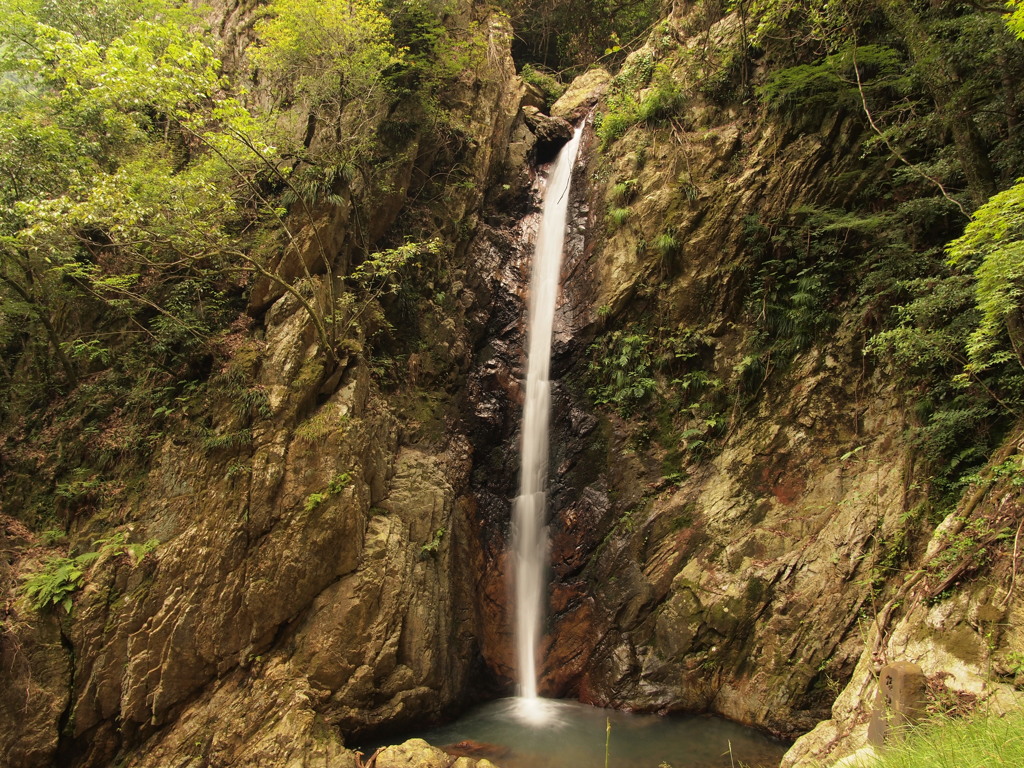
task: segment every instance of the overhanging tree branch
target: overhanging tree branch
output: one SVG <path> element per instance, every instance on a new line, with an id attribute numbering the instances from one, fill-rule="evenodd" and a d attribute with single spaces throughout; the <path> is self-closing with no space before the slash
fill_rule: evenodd
<path id="1" fill-rule="evenodd" d="M 950 195 L 939 180 L 925 173 L 907 159 L 890 141 L 877 124 L 868 105 L 866 96 L 859 70 L 857 59 L 857 47 L 856 40 L 853 49 L 853 67 L 856 79 L 856 83 L 864 112 L 871 127 L 883 142 L 893 156 L 897 158 L 915 173 L 935 186 L 945 198 L 954 204 L 966 218 L 970 219 L 970 215 L 961 203 Z"/>

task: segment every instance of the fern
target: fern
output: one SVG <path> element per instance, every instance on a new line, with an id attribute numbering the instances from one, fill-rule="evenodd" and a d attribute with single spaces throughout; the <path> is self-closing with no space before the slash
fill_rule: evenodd
<path id="1" fill-rule="evenodd" d="M 625 225 L 629 218 L 630 214 L 628 209 L 620 207 L 610 208 L 608 215 L 608 220 L 610 228 L 613 230 L 619 229 Z"/>
<path id="2" fill-rule="evenodd" d="M 72 596 L 83 584 L 86 563 L 81 560 L 85 555 L 74 558 L 62 557 L 52 557 L 45 561 L 41 570 L 28 576 L 23 585 L 22 590 L 29 600 L 33 608 L 38 611 L 51 606 L 62 606 L 66 612 L 70 613 L 72 606 Z M 98 553 L 87 553 L 93 555 Z"/>
<path id="3" fill-rule="evenodd" d="M 72 595 L 82 587 L 89 568 L 103 556 L 115 557 L 125 553 L 135 567 L 160 544 L 156 538 L 140 543 L 128 543 L 126 532 L 118 531 L 107 537 L 94 541 L 95 550 L 72 557 L 55 556 L 47 559 L 40 570 L 27 576 L 22 586 L 22 591 L 28 598 L 33 609 L 38 611 L 50 607 L 61 606 L 67 613 L 72 610 Z"/>

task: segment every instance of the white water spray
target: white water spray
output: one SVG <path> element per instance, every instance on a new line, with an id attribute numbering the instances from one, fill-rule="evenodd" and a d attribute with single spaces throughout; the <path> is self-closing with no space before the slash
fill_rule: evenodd
<path id="1" fill-rule="evenodd" d="M 521 471 L 518 497 L 515 501 L 513 520 L 515 639 L 518 666 L 519 690 L 525 714 L 541 719 L 544 710 L 537 693 L 538 663 L 537 658 L 547 592 L 546 565 L 548 557 L 547 527 L 545 523 L 551 389 L 550 369 L 553 326 L 566 229 L 570 182 L 582 130 L 582 125 L 560 152 L 550 170 L 541 210 L 541 219 L 535 247 L 529 298 L 527 372 L 521 440 Z"/>

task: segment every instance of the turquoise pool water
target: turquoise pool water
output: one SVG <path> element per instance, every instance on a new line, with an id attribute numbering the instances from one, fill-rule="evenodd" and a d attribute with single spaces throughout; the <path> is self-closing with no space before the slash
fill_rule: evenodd
<path id="1" fill-rule="evenodd" d="M 787 748 L 785 744 L 753 730 L 719 718 L 700 716 L 676 716 L 638 715 L 596 708 L 575 702 L 545 699 L 534 700 L 502 699 L 470 711 L 453 723 L 426 731 L 408 734 L 405 738 L 421 738 L 438 748 L 466 741 L 487 745 L 486 751 L 473 756 L 487 757 L 503 768 L 603 768 L 605 761 L 606 724 L 610 723 L 608 768 L 658 768 L 665 765 L 679 768 L 775 768 Z"/>

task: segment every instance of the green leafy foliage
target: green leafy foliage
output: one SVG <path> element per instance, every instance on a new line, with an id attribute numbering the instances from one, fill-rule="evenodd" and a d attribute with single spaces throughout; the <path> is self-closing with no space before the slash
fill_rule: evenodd
<path id="1" fill-rule="evenodd" d="M 28 318 L 41 326 L 72 384 L 78 376 L 76 361 L 111 362 L 111 354 L 94 338 L 61 339 L 52 318 L 68 303 L 104 305 L 113 319 L 131 320 L 152 338 L 172 337 L 163 348 L 177 354 L 183 339 L 209 336 L 211 285 L 184 285 L 184 281 L 224 275 L 229 227 L 237 215 L 234 189 L 243 168 L 250 170 L 257 160 L 250 150 L 272 151 L 251 137 L 244 146 L 236 138 L 254 132 L 256 124 L 236 99 L 225 96 L 218 62 L 207 42 L 193 28 L 196 16 L 173 5 L 152 2 L 114 9 L 114 4 L 102 6 L 111 13 L 100 40 L 84 37 L 80 25 L 64 30 L 43 23 L 23 5 L 14 14 L 21 37 L 7 37 L 5 50 L 19 49 L 26 88 L 4 88 L 0 121 L 0 163 L 15 181 L 0 207 L 0 314 Z"/>
<path id="2" fill-rule="evenodd" d="M 61 393 L 61 408 L 47 411 L 47 425 L 32 415 L 27 428 L 43 431 L 50 460 L 40 470 L 58 479 L 33 487 L 42 524 L 51 524 L 53 514 L 80 515 L 113 501 L 125 484 L 108 482 L 110 471 L 128 475 L 170 428 L 193 432 L 208 448 L 240 447 L 251 433 L 248 420 L 270 414 L 265 391 L 228 377 L 211 379 L 209 392 L 224 390 L 241 411 L 239 423 L 212 427 L 187 419 L 206 406 L 200 387 L 232 351 L 230 324 L 244 321 L 245 291 L 250 272 L 276 278 L 264 265 L 272 253 L 253 250 L 264 230 L 281 230 L 282 210 L 270 202 L 268 178 L 281 182 L 279 159 L 263 125 L 234 97 L 200 19 L 190 8 L 163 0 L 50 3 L 3 0 L 0 27 L 0 64 L 8 74 L 0 82 L 0 169 L 10 181 L 0 192 L 0 428 L 8 429 Z M 30 431 L 9 442 L 4 469 L 19 477 L 37 471 L 38 455 L 31 443 L 41 435 Z M 323 309 L 298 295 L 322 330 L 320 350 L 331 353 Z"/>
<path id="3" fill-rule="evenodd" d="M 422 545 L 420 549 L 420 557 L 423 558 L 436 556 L 439 550 L 440 545 L 446 533 L 446 528 L 442 527 L 435 531 L 430 541 Z"/>
<path id="4" fill-rule="evenodd" d="M 310 494 L 305 498 L 303 508 L 304 512 L 308 513 L 313 511 L 323 503 L 328 498 L 328 494 L 323 492 L 315 492 Z"/>
<path id="5" fill-rule="evenodd" d="M 528 63 L 523 65 L 520 71 L 520 75 L 524 81 L 537 88 L 544 94 L 545 106 L 549 108 L 567 89 L 556 77 L 541 66 Z"/>
<path id="6" fill-rule="evenodd" d="M 968 274 L 938 272 L 930 276 L 900 281 L 900 287 L 912 296 L 896 309 L 893 326 L 874 335 L 867 350 L 892 363 L 901 380 L 914 393 L 908 437 L 932 473 L 932 493 L 940 510 L 954 503 L 966 482 L 998 443 L 1014 414 L 1023 405 L 1024 381 L 1015 359 L 974 371 L 970 370 L 967 350 L 971 335 L 977 327 L 979 316 L 974 304 L 974 281 Z"/>
<path id="7" fill-rule="evenodd" d="M 445 249 L 441 240 L 434 238 L 426 241 L 410 240 L 396 247 L 385 249 L 369 254 L 351 273 L 350 278 L 356 288 L 339 298 L 335 320 L 344 337 L 358 325 L 364 328 L 369 336 L 388 336 L 393 329 L 382 303 L 392 297 L 401 298 L 404 292 L 413 290 L 406 278 L 427 261 L 443 253 Z"/>
<path id="8" fill-rule="evenodd" d="M 747 314 L 757 330 L 752 344 L 756 352 L 770 354 L 778 360 L 787 361 L 799 352 L 806 350 L 821 333 L 834 327 L 838 319 L 831 306 L 838 278 L 843 272 L 853 230 L 865 226 L 865 222 L 844 216 L 842 212 L 807 208 L 798 211 L 791 221 L 766 226 L 754 217 L 743 220 L 747 246 L 758 265 L 747 300 Z"/>
<path id="9" fill-rule="evenodd" d="M 340 493 L 351 484 L 352 478 L 350 472 L 340 472 L 331 479 L 324 491 L 311 493 L 305 499 L 303 505 L 304 512 L 309 513 L 313 511 L 330 498 Z"/>
<path id="10" fill-rule="evenodd" d="M 670 480 L 682 477 L 682 465 L 686 461 L 705 457 L 710 454 L 726 423 L 721 380 L 704 367 L 709 359 L 710 340 L 702 333 L 693 329 L 657 328 L 653 330 L 633 328 L 611 331 L 601 336 L 590 349 L 587 393 L 597 405 L 609 406 L 634 424 L 633 439 L 638 447 L 647 447 L 654 441 L 660 448 L 664 477 Z"/>
<path id="11" fill-rule="evenodd" d="M 597 405 L 611 405 L 624 414 L 630 414 L 657 389 L 654 377 L 655 357 L 653 349 L 654 337 L 645 333 L 629 333 L 625 331 L 612 331 L 591 347 L 591 360 L 589 370 L 594 383 L 587 391 Z"/>
<path id="12" fill-rule="evenodd" d="M 23 590 L 35 611 L 54 606 L 59 606 L 69 613 L 72 606 L 72 595 L 83 585 L 86 567 L 98 556 L 98 552 L 91 552 L 74 558 L 54 557 L 45 561 L 41 570 L 29 576 L 24 582 Z"/>
<path id="13" fill-rule="evenodd" d="M 755 45 L 768 48 L 791 40 L 809 47 L 826 50 L 840 43 L 844 39 L 838 32 L 849 22 L 850 4 L 825 0 L 806 0 L 802 2 L 791 0 L 731 0 L 730 7 L 756 20 L 750 35 L 751 42 Z"/>
<path id="14" fill-rule="evenodd" d="M 976 279 L 975 298 L 980 317 L 977 328 L 971 335 L 967 348 L 969 359 L 967 374 L 976 374 L 1014 359 L 1024 367 L 1024 231 L 1024 179 L 1017 179 L 1017 183 L 992 197 L 975 212 L 962 237 L 949 244 L 948 250 L 951 263 L 973 271 Z M 1019 38 L 1024 40 L 1024 8 L 1015 0 L 1007 5 L 1012 12 L 1006 17 L 1009 28 Z"/>
<path id="15" fill-rule="evenodd" d="M 334 476 L 328 484 L 327 489 L 327 494 L 334 495 L 339 493 L 350 485 L 352 478 L 350 472 L 341 472 Z"/>
<path id="16" fill-rule="evenodd" d="M 634 178 L 615 183 L 611 190 L 611 198 L 613 202 L 621 206 L 631 203 L 636 198 L 637 192 L 638 179 Z"/>
<path id="17" fill-rule="evenodd" d="M 1009 14 L 1006 20 L 1009 28 L 1019 39 L 1024 39 L 1024 4 L 1019 0 L 1007 0 L 1007 7 Z"/>
<path id="18" fill-rule="evenodd" d="M 949 253 L 953 264 L 973 269 L 976 280 L 975 293 L 977 308 L 980 315 L 977 328 L 972 332 L 967 347 L 970 371 L 979 371 L 1014 359 L 1024 367 L 1024 244 L 1024 180 L 994 196 L 976 211 L 963 236 L 950 244 Z"/>
<path id="19" fill-rule="evenodd" d="M 399 96 L 413 96 L 426 111 L 426 116 L 445 131 L 455 127 L 449 120 L 445 108 L 452 84 L 461 80 L 480 67 L 488 52 L 487 33 L 477 22 L 453 23 L 459 16 L 460 7 L 451 0 L 385 0 L 383 9 L 390 19 L 396 47 L 403 61 L 388 75 Z"/>
<path id="20" fill-rule="evenodd" d="M 686 96 L 671 70 L 664 64 L 655 65 L 650 56 L 639 56 L 614 79 L 606 103 L 606 109 L 599 116 L 595 123 L 595 131 L 600 139 L 602 150 L 606 148 L 636 124 L 656 125 L 670 120 L 681 112 L 686 104 Z"/>
<path id="21" fill-rule="evenodd" d="M 347 106 L 354 104 L 359 108 L 372 109 L 381 103 L 381 92 L 388 88 L 387 74 L 403 62 L 406 52 L 395 45 L 391 22 L 379 0 L 328 0 L 324 2 L 309 0 L 273 0 L 266 8 L 266 17 L 257 24 L 256 31 L 263 45 L 252 52 L 253 61 L 265 76 L 276 81 L 290 83 L 296 94 L 307 101 L 313 111 L 323 110 L 326 115 L 340 116 Z"/>
<path id="22" fill-rule="evenodd" d="M 654 249 L 662 263 L 667 263 L 674 259 L 680 252 L 682 245 L 680 242 L 678 234 L 672 227 L 656 237 L 653 243 Z"/>
<path id="23" fill-rule="evenodd" d="M 885 46 L 869 45 L 855 47 L 849 46 L 812 64 L 801 64 L 774 72 L 756 91 L 760 99 L 771 109 L 793 115 L 805 114 L 811 111 L 821 113 L 836 109 L 849 108 L 859 109 L 861 105 L 861 94 L 858 88 L 855 67 L 859 70 L 863 89 L 868 97 L 890 96 L 895 97 L 906 95 L 910 89 L 911 83 L 906 64 L 898 52 Z"/>
<path id="24" fill-rule="evenodd" d="M 871 344 L 901 363 L 905 369 L 929 377 L 929 392 L 917 400 L 916 411 L 921 423 L 912 433 L 926 456 L 938 468 L 937 482 L 950 503 L 961 484 L 968 482 L 1001 437 L 1009 421 L 1024 412 L 1024 361 L 1020 346 L 1024 339 L 1021 296 L 1024 280 L 1024 183 L 1019 183 L 994 195 L 976 211 L 962 236 L 949 243 L 948 252 L 953 271 L 907 283 L 914 297 L 900 308 L 898 326 L 876 336 Z M 1016 7 L 1008 20 L 1012 29 L 1020 36 L 1024 31 L 1013 26 L 1019 19 L 1020 8 Z"/>
<path id="25" fill-rule="evenodd" d="M 71 557 L 54 556 L 45 560 L 40 570 L 27 576 L 22 586 L 22 591 L 28 598 L 33 608 L 37 611 L 52 607 L 62 607 L 67 614 L 71 612 L 73 594 L 83 587 L 90 567 L 102 558 L 108 558 L 126 555 L 135 567 L 160 544 L 155 538 L 142 542 L 129 542 L 124 532 L 117 532 L 108 537 L 95 541 L 96 550 Z"/>
<path id="26" fill-rule="evenodd" d="M 609 209 L 607 216 L 608 225 L 611 232 L 621 229 L 628 221 L 630 216 L 630 212 L 628 208 L 620 207 L 614 207 Z"/>
<path id="27" fill-rule="evenodd" d="M 583 3 L 561 0 L 542 2 L 535 0 L 501 0 L 499 6 L 508 13 L 517 32 L 512 52 L 517 60 L 537 63 L 560 70 L 572 67 L 585 67 L 604 55 L 616 55 L 643 39 L 643 34 L 652 23 L 661 6 L 653 0 L 641 0 L 625 3 L 605 0 Z"/>

